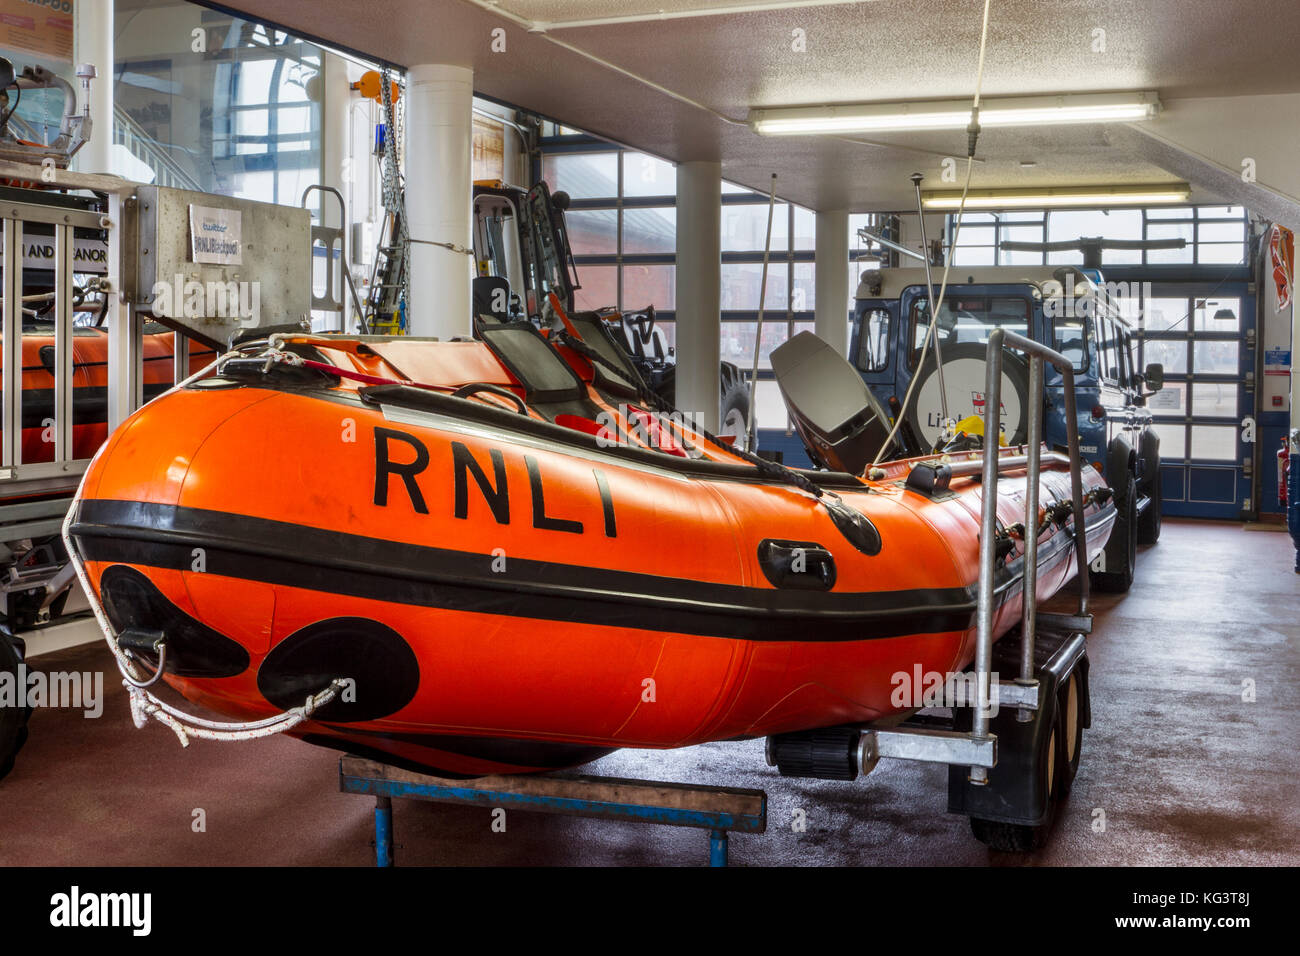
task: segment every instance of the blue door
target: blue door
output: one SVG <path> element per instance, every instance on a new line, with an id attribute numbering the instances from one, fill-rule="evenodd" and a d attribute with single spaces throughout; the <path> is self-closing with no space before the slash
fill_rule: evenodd
<path id="1" fill-rule="evenodd" d="M 1178 516 L 1238 519 L 1249 508 L 1253 429 L 1245 422 L 1253 412 L 1254 349 L 1256 318 L 1254 297 L 1244 283 L 1198 284 L 1155 284 L 1144 298 L 1140 333 L 1142 366 L 1156 361 L 1164 366 L 1165 388 L 1147 400 L 1160 440 L 1163 514 Z"/>

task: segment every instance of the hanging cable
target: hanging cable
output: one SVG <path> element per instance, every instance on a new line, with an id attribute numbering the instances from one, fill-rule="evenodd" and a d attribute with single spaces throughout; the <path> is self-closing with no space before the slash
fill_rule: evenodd
<path id="1" fill-rule="evenodd" d="M 755 340 L 745 432 L 747 449 L 755 447 L 756 422 L 755 408 L 757 380 L 761 350 L 767 279 L 770 257 L 771 237 L 774 211 L 777 174 L 773 173 L 771 177 L 766 233 L 760 283 L 759 307 L 757 318 Z"/>
<path id="2" fill-rule="evenodd" d="M 930 319 L 918 362 L 918 374 L 913 375 L 894 424 L 872 463 L 871 468 L 875 469 L 891 446 L 907 413 L 920 377 L 919 369 L 933 338 L 946 293 L 952 259 L 957 246 L 973 169 L 974 156 L 980 131 L 978 116 L 985 62 L 989 15 L 991 0 L 985 0 L 980 41 L 976 83 L 970 124 L 967 129 L 968 135 L 968 150 L 966 174 L 954 222 L 953 236 L 945 260 L 938 299 L 930 309 Z"/>

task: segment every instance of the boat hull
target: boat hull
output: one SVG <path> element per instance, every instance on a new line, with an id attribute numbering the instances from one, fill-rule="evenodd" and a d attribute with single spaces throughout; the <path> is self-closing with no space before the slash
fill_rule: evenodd
<path id="1" fill-rule="evenodd" d="M 517 430 L 361 402 L 355 396 L 236 385 L 175 391 L 143 409 L 112 437 L 92 466 L 73 514 L 72 537 L 114 628 L 156 629 L 168 636 L 167 683 L 189 699 L 229 718 L 254 721 L 298 705 L 337 678 L 349 680 L 352 700 L 337 699 L 290 732 L 309 741 L 451 776 L 533 772 L 581 764 L 619 747 L 664 748 L 874 720 L 915 708 L 897 697 L 899 674 L 960 672 L 973 659 L 980 503 L 978 481 L 954 478 L 951 494 L 935 501 L 889 479 L 836 489 L 845 505 L 865 515 L 881 541 L 870 555 L 848 540 L 816 498 L 783 484 L 631 460 L 617 448 L 560 448 Z M 776 586 L 763 565 L 764 541 L 823 548 L 833 558 L 831 587 Z M 1051 525 L 1040 544 L 1037 598 L 1053 595 L 1077 571 L 1073 534 Z M 1021 559 L 1013 543 L 998 576 L 997 634 L 1013 627 L 1021 615 Z M 1025 477 L 1012 473 L 999 482 L 1001 523 L 1022 521 Z M 1103 547 L 1115 516 L 1112 503 L 1092 500 L 1087 511 L 1089 555 Z M 1044 471 L 1043 502 L 1069 498 L 1069 474 Z M 1088 468 L 1085 491 L 1102 486 Z"/>

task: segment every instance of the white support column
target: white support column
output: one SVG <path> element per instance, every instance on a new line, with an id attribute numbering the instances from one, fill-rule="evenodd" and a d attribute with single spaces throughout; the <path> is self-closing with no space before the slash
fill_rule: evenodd
<path id="1" fill-rule="evenodd" d="M 407 215 L 410 238 L 409 321 L 410 335 L 446 338 L 471 335 L 471 296 L 472 256 L 434 243 L 448 243 L 460 249 L 471 249 L 472 133 L 473 71 L 468 68 L 445 65 L 421 65 L 410 69 L 405 119 L 406 145 L 404 153 Z"/>
<path id="2" fill-rule="evenodd" d="M 323 52 L 321 81 L 319 87 L 322 123 L 321 137 L 322 145 L 319 184 L 337 189 L 345 204 L 349 203 L 350 185 L 358 176 L 349 153 L 351 130 L 350 113 L 353 97 L 349 82 L 347 61 L 333 53 Z M 319 226 L 343 228 L 342 241 L 327 252 L 328 260 L 317 259 L 313 250 L 313 284 L 319 275 L 327 279 L 325 295 L 343 305 L 342 313 L 324 312 L 313 314 L 313 322 L 323 319 L 324 325 L 315 327 L 346 332 L 354 327 L 355 320 L 343 271 L 349 269 L 352 255 L 348 247 L 351 241 L 348 218 L 356 218 L 350 206 L 341 214 L 338 199 L 331 194 L 317 190 L 309 200 L 318 204 L 320 212 Z"/>
<path id="3" fill-rule="evenodd" d="M 358 170 L 353 169 L 349 151 L 351 130 L 350 115 L 353 97 L 348 78 L 348 63 L 343 58 L 328 52 L 323 52 L 323 82 L 321 86 L 322 143 L 320 184 L 338 189 L 347 202 L 349 192 L 349 184 L 357 178 Z M 332 226 L 337 224 L 337 202 L 331 197 L 323 200 L 323 225 Z"/>
<path id="4" fill-rule="evenodd" d="M 849 246 L 847 210 L 817 211 L 815 235 L 815 330 L 817 335 L 830 344 L 842 355 L 847 355 L 849 340 L 849 279 L 848 264 Z"/>
<path id="5" fill-rule="evenodd" d="M 696 160 L 678 165 L 676 172 L 677 194 L 676 217 L 676 406 L 685 413 L 697 415 L 699 424 L 713 432 L 719 427 L 720 383 L 720 335 L 721 163 Z"/>
<path id="6" fill-rule="evenodd" d="M 114 15 L 115 4 L 109 0 L 75 3 L 73 11 L 73 65 L 93 64 L 99 76 L 90 83 L 92 137 L 74 157 L 75 169 L 89 173 L 111 173 L 111 149 L 113 141 Z M 84 109 L 85 103 L 78 82 L 74 79 L 74 85 L 78 90 L 80 108 Z"/>

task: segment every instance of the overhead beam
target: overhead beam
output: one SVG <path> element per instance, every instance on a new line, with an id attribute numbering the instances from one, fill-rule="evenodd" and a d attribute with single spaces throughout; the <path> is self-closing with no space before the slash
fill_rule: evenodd
<path id="1" fill-rule="evenodd" d="M 1156 119 L 1107 130 L 1110 142 L 1233 204 L 1240 204 L 1259 215 L 1300 231 L 1300 163 L 1295 152 L 1295 118 L 1300 115 L 1300 93 L 1238 97 L 1223 97 L 1167 100 Z"/>

